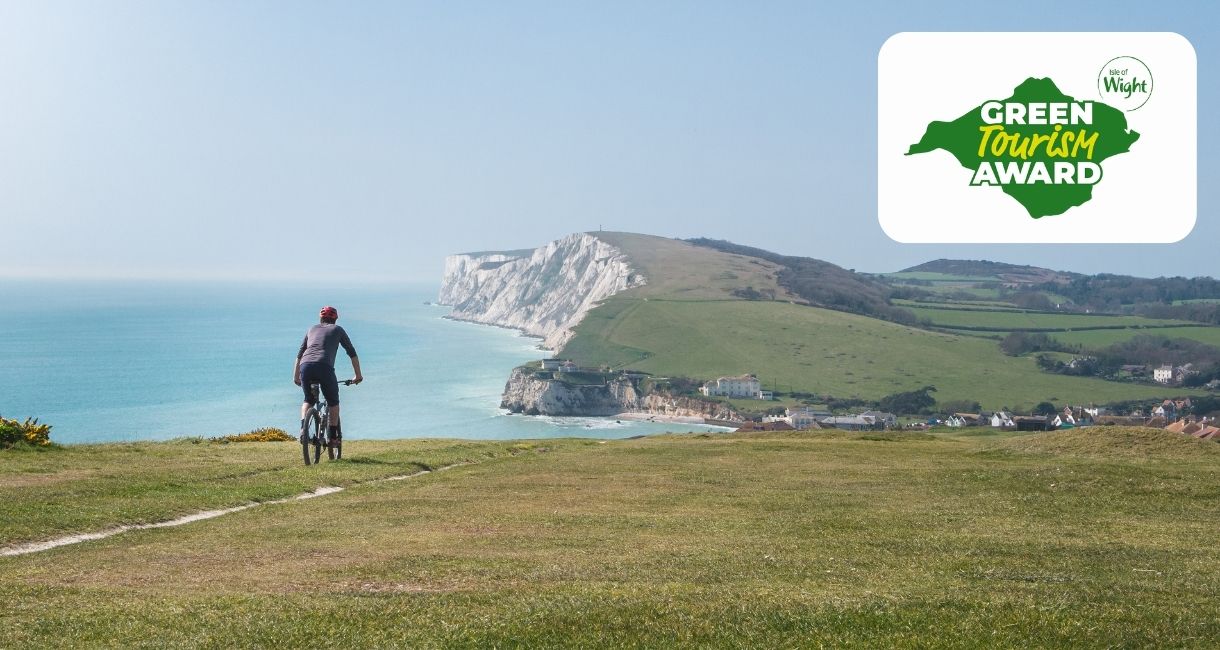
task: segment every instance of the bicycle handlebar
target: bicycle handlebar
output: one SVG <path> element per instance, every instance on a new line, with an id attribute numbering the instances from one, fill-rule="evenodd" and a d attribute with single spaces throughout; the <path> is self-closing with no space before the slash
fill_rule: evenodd
<path id="1" fill-rule="evenodd" d="M 338 382 L 346 386 L 350 386 L 355 384 L 356 383 L 354 379 L 345 379 L 347 380 L 342 380 Z"/>

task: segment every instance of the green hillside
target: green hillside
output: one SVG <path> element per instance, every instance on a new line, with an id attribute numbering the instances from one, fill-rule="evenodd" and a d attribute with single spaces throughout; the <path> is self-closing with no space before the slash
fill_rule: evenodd
<path id="1" fill-rule="evenodd" d="M 624 251 L 649 280 L 646 286 L 618 294 L 590 312 L 561 353 L 583 365 L 638 369 L 658 375 L 708 379 L 723 375 L 754 373 L 772 390 L 873 399 L 934 384 L 937 400 L 977 400 L 986 408 L 1031 406 L 1040 402 L 1102 403 L 1186 394 L 1188 390 L 1052 374 L 1040 371 L 1032 357 L 1006 357 L 992 338 L 936 332 L 847 311 L 856 304 L 844 298 L 845 311 L 812 306 L 802 296 L 823 272 L 829 286 L 860 286 L 874 302 L 885 288 L 864 276 L 823 262 L 805 261 L 794 273 L 792 259 L 763 252 L 768 260 L 745 254 L 756 250 L 713 241 L 714 248 L 671 239 L 621 233 L 597 233 Z M 891 303 L 941 327 L 1069 329 L 1096 326 L 1123 326 L 1135 333 L 1153 331 L 1140 327 L 1185 324 L 1181 321 L 1135 317 L 1035 313 L 985 304 L 956 306 L 979 309 L 938 309 L 897 299 Z M 1004 264 L 997 271 L 1039 276 L 1041 270 Z M 1173 332 L 1195 329 L 1220 332 L 1220 328 L 1174 327 Z"/>
<path id="2" fill-rule="evenodd" d="M 562 353 L 585 365 L 627 367 L 661 375 L 702 378 L 756 372 L 767 388 L 870 399 L 931 384 L 937 387 L 937 400 L 964 399 L 977 400 L 986 408 L 1031 406 L 1041 401 L 1084 403 L 1148 398 L 1185 391 L 1049 374 L 1039 371 L 1032 358 L 1004 356 L 994 340 L 932 332 L 847 313 L 779 302 L 711 301 L 694 302 L 636 298 L 624 293 L 590 312 Z"/>

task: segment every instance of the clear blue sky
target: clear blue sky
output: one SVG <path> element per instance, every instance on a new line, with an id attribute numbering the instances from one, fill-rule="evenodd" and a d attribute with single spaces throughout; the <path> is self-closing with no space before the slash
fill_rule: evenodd
<path id="1" fill-rule="evenodd" d="M 1124 2 L 921 3 L 560 2 L 69 2 L 0 2 L 0 275 L 303 278 L 318 263 L 343 277 L 437 281 L 444 254 L 466 250 L 531 247 L 573 231 L 607 228 L 681 237 L 705 236 L 829 260 L 856 270 L 890 271 L 939 257 L 986 258 L 1089 272 L 1106 271 L 1148 275 L 1217 275 L 1217 121 L 1209 118 L 1220 101 L 1211 77 L 1220 60 L 1220 11 L 1216 3 Z M 875 89 L 877 47 L 894 32 L 945 30 L 1177 31 L 1193 41 L 1200 65 L 1199 217 L 1194 233 L 1178 244 L 1134 246 L 979 246 L 899 245 L 881 232 L 875 214 Z"/>

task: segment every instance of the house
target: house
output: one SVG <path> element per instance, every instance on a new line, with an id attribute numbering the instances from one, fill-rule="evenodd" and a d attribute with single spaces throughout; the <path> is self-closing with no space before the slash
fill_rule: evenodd
<path id="1" fill-rule="evenodd" d="M 1188 427 L 1194 427 L 1195 423 L 1185 419 L 1182 419 L 1169 424 L 1163 429 L 1175 433 L 1184 433 Z"/>
<path id="2" fill-rule="evenodd" d="M 559 367 L 559 372 L 564 373 L 570 373 L 575 372 L 579 370 L 575 363 L 569 360 L 570 361 L 564 361 Z"/>
<path id="3" fill-rule="evenodd" d="M 703 395 L 711 397 L 724 397 L 737 398 L 760 399 L 762 394 L 761 383 L 755 375 L 748 374 L 734 377 L 720 377 L 714 381 L 706 382 L 699 390 Z"/>
<path id="4" fill-rule="evenodd" d="M 858 416 L 831 416 L 821 420 L 820 424 L 824 427 L 834 428 L 851 431 L 870 430 L 876 428 L 875 421 Z"/>
<path id="5" fill-rule="evenodd" d="M 1183 365 L 1175 367 L 1173 371 L 1173 377 L 1176 381 L 1181 382 L 1191 375 L 1198 374 L 1198 369 L 1197 371 L 1192 363 L 1187 363 Z"/>
<path id="6" fill-rule="evenodd" d="M 1060 421 L 1055 424 L 1066 423 L 1075 425 L 1077 422 L 1074 412 L 1071 406 L 1065 406 L 1061 415 L 1056 418 Z"/>
<path id="7" fill-rule="evenodd" d="M 980 426 L 982 419 L 980 414 L 962 413 L 954 413 L 945 420 L 946 425 L 952 427 L 961 427 Z"/>
<path id="8" fill-rule="evenodd" d="M 782 419 L 797 430 L 821 428 L 819 424 L 819 420 L 830 416 L 830 412 L 806 408 L 804 409 L 786 409 L 786 416 Z"/>
<path id="9" fill-rule="evenodd" d="M 568 360 L 555 358 L 541 360 L 541 366 L 542 370 L 550 370 L 552 371 L 560 369 L 562 364 L 568 361 Z"/>
<path id="10" fill-rule="evenodd" d="M 893 428 L 897 427 L 897 417 L 891 413 L 869 410 L 861 414 L 860 417 L 872 420 L 877 428 Z"/>
<path id="11" fill-rule="evenodd" d="M 1048 431 L 1054 428 L 1051 420 L 1044 416 L 1017 416 L 1012 419 L 1018 431 Z"/>
<path id="12" fill-rule="evenodd" d="M 1153 370 L 1153 377 L 1156 382 L 1164 384 L 1170 383 L 1174 378 L 1174 366 L 1167 364 L 1165 364 Z"/>
<path id="13" fill-rule="evenodd" d="M 773 391 L 767 390 L 759 390 L 757 399 L 770 401 L 774 399 L 774 395 Z"/>
<path id="14" fill-rule="evenodd" d="M 1014 421 L 1011 414 L 1004 411 L 999 411 L 992 414 L 990 418 L 990 426 L 998 428 L 1012 427 L 1015 426 Z"/>

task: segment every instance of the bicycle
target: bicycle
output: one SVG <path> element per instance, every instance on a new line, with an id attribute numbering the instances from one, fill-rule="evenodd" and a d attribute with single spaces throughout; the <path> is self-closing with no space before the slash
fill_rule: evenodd
<path id="1" fill-rule="evenodd" d="M 320 384 L 313 382 L 310 386 L 312 405 L 306 415 L 299 440 L 302 447 L 304 462 L 306 466 L 311 465 L 310 454 L 310 446 L 313 445 L 313 464 L 318 464 L 320 460 L 322 447 L 327 447 L 328 460 L 337 460 L 342 458 L 342 437 L 330 441 L 328 432 L 329 414 L 329 406 L 322 393 Z M 355 384 L 355 379 L 348 379 L 338 382 L 346 387 Z"/>

